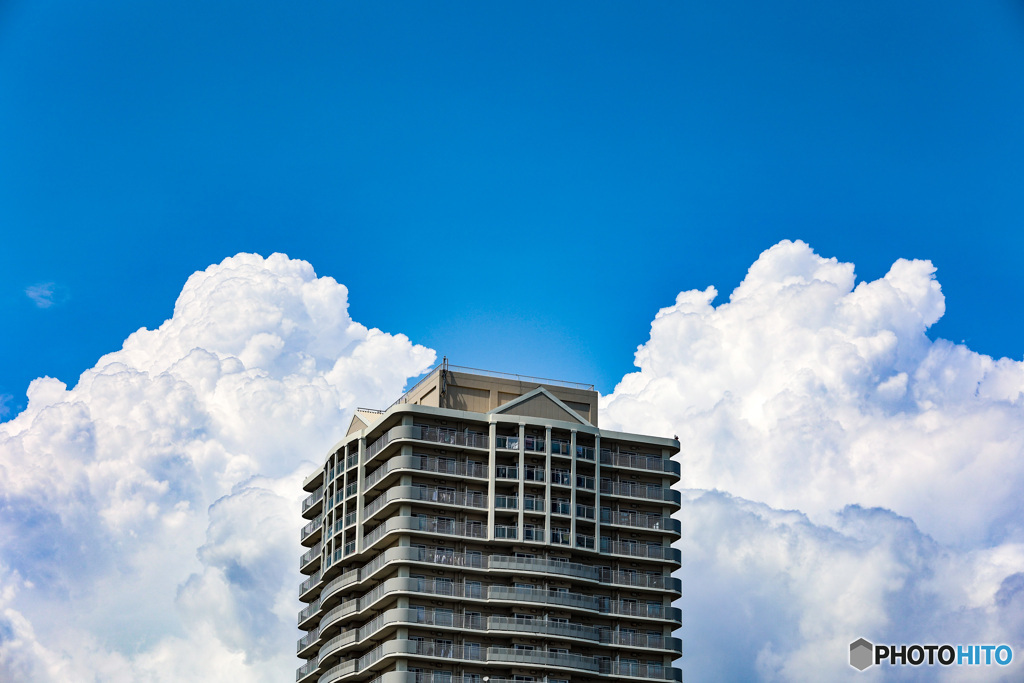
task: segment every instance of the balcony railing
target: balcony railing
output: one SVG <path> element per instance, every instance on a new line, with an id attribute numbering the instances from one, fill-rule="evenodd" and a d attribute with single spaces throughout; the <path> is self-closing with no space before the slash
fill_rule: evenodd
<path id="1" fill-rule="evenodd" d="M 304 525 L 300 533 L 300 542 L 304 541 L 316 531 L 321 526 L 323 519 L 323 515 L 322 513 L 315 518 L 315 519 Z"/>
<path id="2" fill-rule="evenodd" d="M 297 641 L 297 652 L 300 652 L 314 642 L 315 642 L 319 634 L 319 627 L 315 627 Z"/>
<path id="3" fill-rule="evenodd" d="M 321 572 L 319 570 L 310 576 L 301 583 L 299 591 L 300 596 L 304 594 L 319 582 L 321 578 Z"/>
<path id="4" fill-rule="evenodd" d="M 487 434 L 471 432 L 460 432 L 455 429 L 417 426 L 414 430 L 414 438 L 424 441 L 485 449 L 489 448 L 489 439 Z"/>
<path id="5" fill-rule="evenodd" d="M 601 524 L 607 524 L 654 530 L 670 530 L 679 532 L 681 526 L 679 521 L 672 518 L 629 511 L 614 511 L 607 509 L 601 509 Z"/>
<path id="6" fill-rule="evenodd" d="M 495 447 L 508 450 L 518 450 L 519 448 L 520 441 L 518 436 L 511 436 L 499 435 L 495 437 Z"/>
<path id="7" fill-rule="evenodd" d="M 488 505 L 488 498 L 485 493 L 472 491 L 464 492 L 453 491 L 445 488 L 418 486 L 399 486 L 389 490 L 364 507 L 364 518 L 368 519 L 375 513 L 390 502 L 398 500 L 423 501 L 454 505 L 473 508 L 486 509 Z"/>
<path id="8" fill-rule="evenodd" d="M 679 550 L 667 546 L 638 543 L 627 541 L 612 541 L 602 537 L 600 545 L 600 552 L 626 556 L 664 560 L 673 560 L 677 562 L 681 561 L 681 554 Z"/>
<path id="9" fill-rule="evenodd" d="M 309 660 L 302 666 L 297 669 L 296 676 L 296 681 L 299 681 L 314 671 L 315 671 L 318 665 L 318 660 L 314 657 L 313 659 Z"/>
<path id="10" fill-rule="evenodd" d="M 524 439 L 524 450 L 534 452 L 545 452 L 545 440 L 542 438 L 526 435 Z"/>
<path id="11" fill-rule="evenodd" d="M 480 463 L 470 462 L 459 462 L 452 459 L 442 459 L 436 457 L 415 454 L 411 456 L 398 456 L 390 459 L 368 475 L 365 482 L 367 490 L 372 487 L 385 476 L 392 471 L 399 469 L 406 469 L 443 474 L 465 476 L 484 479 L 488 478 L 488 467 Z"/>
<path id="12" fill-rule="evenodd" d="M 518 510 L 518 496 L 495 495 L 495 508 L 497 509 Z"/>
<path id="13" fill-rule="evenodd" d="M 604 478 L 600 483 L 600 493 L 605 494 L 659 501 L 663 501 L 679 503 L 681 499 L 680 492 L 652 484 L 641 484 L 629 482 L 614 482 Z"/>
<path id="14" fill-rule="evenodd" d="M 318 543 L 301 556 L 300 561 L 300 570 L 308 565 L 313 560 L 319 556 L 322 550 L 322 542 L 318 542 Z"/>
<path id="15" fill-rule="evenodd" d="M 592 520 L 595 519 L 595 509 L 593 506 L 578 504 L 576 506 L 576 517 L 579 518 Z"/>
<path id="16" fill-rule="evenodd" d="M 558 666 L 596 672 L 598 671 L 598 658 L 574 653 L 540 650 L 533 650 L 497 647 L 487 647 L 487 661 L 530 666 Z"/>
<path id="17" fill-rule="evenodd" d="M 602 448 L 600 452 L 600 464 L 605 465 L 650 471 L 680 474 L 679 463 L 656 456 L 639 454 L 627 452 L 618 452 Z"/>
<path id="18" fill-rule="evenodd" d="M 304 513 L 318 502 L 323 496 L 324 490 L 324 486 L 322 485 L 304 499 L 302 506 L 302 512 Z"/>

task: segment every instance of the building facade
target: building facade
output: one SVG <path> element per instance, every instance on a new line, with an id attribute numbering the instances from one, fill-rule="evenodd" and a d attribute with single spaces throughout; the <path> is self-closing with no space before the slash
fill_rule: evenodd
<path id="1" fill-rule="evenodd" d="M 680 612 L 671 603 L 680 596 L 679 551 L 671 547 L 681 530 L 673 515 L 679 508 L 677 440 L 599 430 L 596 391 L 590 386 L 453 368 L 443 363 L 385 411 L 358 409 L 345 438 L 332 448 L 322 467 L 305 480 L 302 571 L 299 657 L 305 661 L 295 676 L 299 683 L 448 683 L 681 681 L 681 671 L 671 665 L 682 653 L 681 641 L 671 635 L 680 627 Z"/>

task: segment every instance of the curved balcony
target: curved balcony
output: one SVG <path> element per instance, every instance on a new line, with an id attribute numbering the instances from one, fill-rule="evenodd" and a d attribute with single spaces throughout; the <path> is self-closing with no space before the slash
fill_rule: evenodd
<path id="1" fill-rule="evenodd" d="M 369 521 L 375 514 L 393 503 L 406 502 L 427 502 L 442 505 L 449 505 L 461 508 L 474 508 L 486 510 L 488 506 L 488 496 L 481 492 L 460 492 L 442 489 L 437 487 L 415 486 L 398 486 L 389 489 L 365 506 L 363 512 L 365 521 Z"/>
<path id="2" fill-rule="evenodd" d="M 390 608 L 361 627 L 348 630 L 320 645 L 317 653 L 319 661 L 324 662 L 330 657 L 372 639 L 379 639 L 383 630 L 403 626 L 427 626 L 460 632 L 473 631 L 494 635 L 518 633 L 534 636 L 541 634 L 559 638 L 576 640 L 589 644 L 598 644 L 635 649 L 646 649 L 681 654 L 682 644 L 681 639 L 610 630 L 573 622 L 563 622 L 539 618 L 533 619 L 492 615 L 487 617 L 454 613 L 450 611 L 419 608 Z M 300 656 L 311 654 L 318 642 L 315 632 L 300 640 Z"/>
<path id="3" fill-rule="evenodd" d="M 494 616 L 488 616 L 486 625 L 488 631 L 525 633 L 532 635 L 539 634 L 563 638 L 568 638 L 594 642 L 600 642 L 600 628 L 572 622 L 559 622 L 538 618 L 532 619 L 520 617 Z"/>
<path id="4" fill-rule="evenodd" d="M 487 586 L 487 595 L 490 600 L 506 601 L 518 603 L 529 603 L 561 606 L 598 612 L 600 605 L 598 598 L 590 595 L 537 588 L 520 588 L 505 586 L 492 586 Z"/>
<path id="5" fill-rule="evenodd" d="M 403 470 L 408 471 L 436 473 L 446 476 L 468 477 L 473 479 L 484 480 L 488 479 L 488 466 L 480 463 L 459 462 L 454 460 L 418 454 L 411 455 L 397 455 L 384 462 L 367 476 L 365 482 L 367 492 L 391 473 Z"/>
<path id="6" fill-rule="evenodd" d="M 366 450 L 366 458 L 368 463 L 381 452 L 391 443 L 403 439 L 485 450 L 489 449 L 489 437 L 484 433 L 461 431 L 443 427 L 433 427 L 421 425 L 398 425 L 393 427 L 376 439 L 368 444 Z"/>
<path id="7" fill-rule="evenodd" d="M 579 563 L 498 555 L 486 556 L 479 554 L 455 553 L 451 551 L 410 547 L 391 547 L 380 553 L 363 567 L 346 572 L 326 583 L 320 593 L 319 600 L 325 602 L 340 592 L 358 589 L 359 585 L 387 567 L 391 567 L 398 562 L 419 563 L 510 574 L 556 575 L 601 584 L 609 584 L 629 587 L 634 589 L 681 592 L 681 580 L 670 576 L 628 571 L 617 571 Z M 419 526 L 410 517 L 391 520 L 409 520 L 407 526 Z"/>
<path id="8" fill-rule="evenodd" d="M 668 576 L 609 570 L 585 564 L 557 561 L 540 558 L 525 558 L 509 556 L 493 555 L 485 559 L 487 568 L 493 571 L 507 571 L 519 573 L 554 574 L 596 582 L 622 585 L 637 588 L 681 590 L 681 580 Z"/>
<path id="9" fill-rule="evenodd" d="M 572 653 L 567 653 L 539 650 L 527 650 L 499 647 L 487 647 L 487 662 L 527 666 L 541 666 L 565 668 L 583 671 L 599 672 L 598 658 Z"/>

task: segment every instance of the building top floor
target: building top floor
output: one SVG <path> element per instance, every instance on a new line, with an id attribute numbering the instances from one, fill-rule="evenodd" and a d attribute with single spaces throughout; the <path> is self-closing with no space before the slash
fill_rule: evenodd
<path id="1" fill-rule="evenodd" d="M 373 442 L 390 440 L 388 432 L 397 428 L 407 437 L 420 438 L 428 435 L 405 435 L 399 425 L 432 425 L 439 431 L 484 432 L 473 437 L 483 445 L 488 424 L 496 425 L 498 434 L 517 433 L 516 426 L 526 424 L 532 427 L 547 426 L 553 428 L 553 435 L 573 433 L 574 442 L 590 447 L 595 445 L 594 437 L 600 437 L 603 449 L 615 442 L 628 451 L 642 451 L 668 458 L 680 451 L 677 439 L 602 430 L 598 427 L 598 392 L 589 385 L 483 371 L 449 366 L 446 361 L 435 368 L 387 409 L 357 408 L 345 437 L 332 447 L 330 453 L 335 453 L 365 437 L 368 448 Z"/>
<path id="2" fill-rule="evenodd" d="M 434 369 L 393 404 L 408 404 L 479 413 L 487 413 L 524 396 L 535 393 L 539 387 L 563 405 L 594 427 L 598 426 L 597 402 L 598 394 L 593 385 L 479 370 L 448 365 L 446 361 Z M 564 410 L 547 408 L 548 415 L 539 414 L 534 417 L 562 418 Z M 549 402 L 535 400 L 534 412 L 543 412 L 540 406 Z"/>

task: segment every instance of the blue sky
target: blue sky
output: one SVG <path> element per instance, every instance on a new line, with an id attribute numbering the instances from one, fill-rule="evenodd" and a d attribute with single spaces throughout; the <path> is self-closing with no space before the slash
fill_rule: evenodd
<path id="1" fill-rule="evenodd" d="M 1014 646 L 1014 681 L 1024 664 L 1024 372 L 1019 264 L 1024 253 L 1024 5 L 1018 0 L 949 1 L 425 3 L 8 0 L 0 4 L 0 557 L 0 679 L 19 681 L 280 681 L 293 674 L 300 486 L 359 406 L 385 406 L 442 354 L 461 365 L 595 383 L 602 394 L 601 427 L 681 438 L 684 672 L 688 680 L 843 680 L 849 642 L 978 643 L 983 636 Z M 879 680 L 906 680 L 904 671 L 883 670 Z"/>
<path id="2" fill-rule="evenodd" d="M 820 254 L 856 263 L 861 279 L 878 278 L 898 257 L 931 259 L 938 268 L 949 312 L 930 332 L 992 355 L 1021 359 L 1021 277 L 1024 151 L 1024 7 L 1014 2 L 858 2 L 444 3 L 67 2 L 11 0 L 0 11 L 0 299 L 6 332 L 0 339 L 0 389 L 19 407 L 29 380 L 47 374 L 69 382 L 136 329 L 161 324 L 188 275 L 239 251 L 283 252 L 348 285 L 353 316 L 368 325 L 405 333 L 461 364 L 595 382 L 606 393 L 630 366 L 655 312 L 682 290 L 713 285 L 726 297 L 759 253 L 784 238 L 805 240 Z M 57 304 L 40 309 L 25 290 L 49 282 Z"/>

